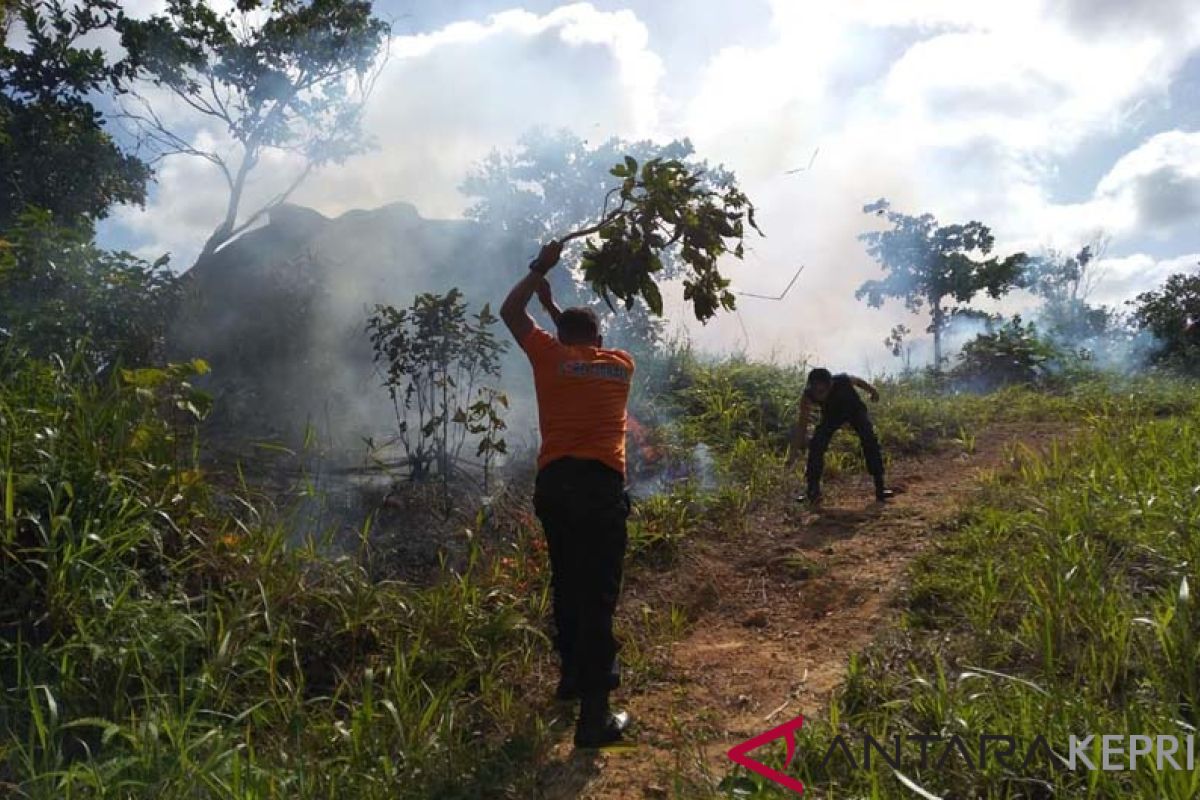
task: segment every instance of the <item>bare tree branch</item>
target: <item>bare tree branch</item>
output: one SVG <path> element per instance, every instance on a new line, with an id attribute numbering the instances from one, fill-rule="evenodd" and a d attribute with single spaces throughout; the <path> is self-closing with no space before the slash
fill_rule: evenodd
<path id="1" fill-rule="evenodd" d="M 129 63 L 203 120 L 218 120 L 240 147 L 240 154 L 227 156 L 194 140 L 191 129 L 167 126 L 145 96 L 134 96 L 139 108 L 124 108 L 123 120 L 139 128 L 143 142 L 157 150 L 157 160 L 179 153 L 203 158 L 219 168 L 229 189 L 224 216 L 204 245 L 200 260 L 227 244 L 292 195 L 317 166 L 327 161 L 340 161 L 362 147 L 357 122 L 387 58 L 388 25 L 372 15 L 368 4 L 355 4 L 352 13 L 336 9 L 298 12 L 288 4 L 272 4 L 266 13 L 275 24 L 266 25 L 262 16 L 236 8 L 216 14 L 199 13 L 199 9 L 213 10 L 206 0 L 177 0 L 148 22 L 123 18 L 123 41 L 134 42 Z M 243 219 L 242 208 L 248 179 L 268 148 L 303 154 L 306 163 L 282 191 Z"/>
<path id="2" fill-rule="evenodd" d="M 224 234 L 224 240 L 214 248 L 214 252 L 233 242 L 239 236 L 251 227 L 262 217 L 286 202 L 289 198 L 309 176 L 313 168 L 313 164 L 309 161 L 300 173 L 286 189 L 245 219 L 242 223 L 237 225 Z"/>

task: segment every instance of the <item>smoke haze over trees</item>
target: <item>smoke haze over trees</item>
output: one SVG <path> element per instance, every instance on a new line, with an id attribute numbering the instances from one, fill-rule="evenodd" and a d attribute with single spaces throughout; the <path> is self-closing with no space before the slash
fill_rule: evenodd
<path id="1" fill-rule="evenodd" d="M 956 309 L 951 303 L 959 303 L 965 307 L 980 293 L 997 300 L 1018 284 L 1026 259 L 1023 252 L 1003 258 L 989 257 L 994 247 L 994 237 L 988 227 L 978 222 L 941 226 L 930 213 L 916 217 L 891 210 L 887 201 L 881 200 L 863 207 L 864 213 L 884 216 L 891 229 L 861 235 L 867 250 L 885 272 L 885 278 L 865 282 L 854 294 L 877 308 L 888 298 L 902 299 L 909 311 L 928 313 L 930 320 L 927 330 L 933 337 L 933 366 L 940 368 L 944 359 L 942 340 Z"/>
<path id="2" fill-rule="evenodd" d="M 148 145 L 154 160 L 181 155 L 200 159 L 216 169 L 225 183 L 225 212 L 199 253 L 202 260 L 259 220 L 269 208 L 285 202 L 315 167 L 339 163 L 368 147 L 358 123 L 389 31 L 383 21 L 373 16 L 371 2 L 243 1 L 225 12 L 206 0 L 175 0 L 164 13 L 141 19 L 121 14 L 114 23 L 127 54 L 118 67 L 126 82 L 121 117 L 134 125 L 140 143 Z M 303 166 L 263 205 L 242 216 L 247 182 L 262 159 L 273 149 L 296 154 Z M 229 152 L 189 140 L 186 123 L 167 120 L 159 102 L 138 86 L 141 80 L 167 92 L 169 97 L 218 127 L 237 145 Z"/>
<path id="3" fill-rule="evenodd" d="M 594 7 L 550 8 L 413 34 L 421 16 L 383 16 L 399 26 L 392 41 L 361 2 L 302 13 L 302 4 L 205 15 L 200 4 L 185 3 L 165 15 L 131 4 L 118 21 L 114 4 L 98 2 L 73 36 L 111 25 L 117 38 L 78 59 L 56 102 L 89 102 L 80 87 L 134 89 L 111 112 L 143 112 L 142 124 L 126 131 L 107 125 L 96 128 L 109 153 L 96 164 L 124 165 L 125 178 L 95 176 L 110 202 L 63 214 L 97 220 L 115 209 L 117 224 L 105 223 L 105 235 L 135 219 L 154 220 L 162 197 L 176 210 L 151 232 L 165 243 L 190 224 L 178 271 L 243 228 L 266 223 L 257 213 L 294 194 L 319 209 L 373 207 L 373 197 L 411 200 L 443 211 L 428 218 L 467 216 L 483 228 L 431 223 L 431 229 L 461 231 L 461 244 L 430 247 L 408 222 L 393 233 L 373 230 L 370 213 L 350 216 L 335 237 L 326 217 L 277 206 L 272 223 L 204 282 L 216 294 L 174 324 L 193 353 L 218 341 L 236 343 L 222 379 L 271 374 L 273 364 L 306 364 L 291 380 L 274 373 L 278 403 L 296 406 L 299 420 L 319 412 L 295 399 L 314 395 L 293 390 L 332 372 L 321 364 L 362 363 L 364 349 L 351 343 L 364 305 L 380 298 L 399 304 L 455 273 L 475 304 L 503 292 L 505 269 L 528 260 L 540 238 L 596 217 L 597 195 L 619 158 L 681 158 L 720 180 L 726 170 L 699 160 L 717 156 L 765 190 L 763 214 L 772 238 L 748 243 L 746 267 L 731 267 L 732 289 L 777 289 L 800 261 L 808 266 L 795 292 L 777 305 L 748 299 L 740 314 L 691 333 L 715 349 L 781 347 L 784 353 L 864 359 L 882 340 L 875 326 L 921 328 L 898 307 L 877 317 L 847 300 L 870 269 L 867 252 L 856 240 L 865 224 L 848 213 L 866 193 L 886 189 L 898 173 L 869 159 L 848 167 L 847 141 L 816 147 L 812 140 L 749 152 L 712 133 L 713 121 L 697 111 L 666 125 L 658 89 L 664 64 L 654 57 L 661 17 Z M 665 328 L 639 305 L 608 320 L 611 341 L 633 345 L 655 341 Z M 1045 278 L 1035 285 L 1049 315 L 1071 307 L 1072 339 L 1080 339 L 1083 328 L 1107 325 L 1105 305 L 1057 302 Z M 148 173 L 126 132 L 158 146 L 138 152 L 158 165 L 159 177 L 145 215 L 119 203 L 141 198 Z M 892 29 L 900 21 L 848 15 L 827 19 L 832 29 Z M 1001 234 L 1000 266 L 1017 250 L 1036 251 L 1049 240 Z M 556 276 L 560 296 L 599 303 L 565 271 Z M 468 88 L 459 101 L 423 90 L 441 77 Z M 686 323 L 677 290 L 664 297 L 667 327 Z M 362 375 L 333 382 L 332 397 L 361 397 Z M 487 95 L 518 97 L 512 108 L 537 109 L 513 122 Z M 945 316 L 937 329 L 962 341 L 970 319 Z M 418 180 L 396 180 L 390 166 L 411 157 L 419 164 Z M 1013 293 L 981 313 L 1007 313 L 1030 305 Z M 1121 281 L 1125 267 L 1091 260 L 1092 273 Z M 34 59 L 10 49 L 10 69 L 32 75 Z M 909 333 L 903 347 L 920 364 L 927 338 Z M 1184 146 L 1175 137 L 1144 151 L 1167 159 Z M 143 267 L 157 263 L 165 248 L 137 244 Z M 568 65 L 561 74 L 531 68 L 531 46 L 540 60 Z M 793 19 L 778 8 L 762 22 L 789 32 Z M 480 63 L 503 63 L 516 70 L 500 84 Z M 1128 159 L 1112 176 L 1112 186 L 1142 172 Z M 575 87 L 578 78 L 605 87 L 582 102 Z M 276 299 L 283 316 L 244 313 Z M 245 72 L 251 53 L 264 55 L 269 68 Z M 73 187 L 61 197 L 84 201 L 88 194 Z M 241 280 L 235 264 L 258 261 Z M 555 101 L 526 104 L 543 89 Z M 198 158 L 158 160 L 173 150 Z M 34 94 L 16 92 L 14 102 L 33 102 Z M 375 87 L 374 103 L 355 92 Z M 678 274 L 669 255 L 662 275 Z M 893 196 L 905 198 L 910 188 L 898 185 Z M 1082 237 L 1063 243 L 1074 253 Z M 396 224 L 380 211 L 379 226 Z"/>
<path id="4" fill-rule="evenodd" d="M 493 20 L 486 15 L 511 7 L 479 1 L 466 5 L 384 3 L 376 7 L 397 34 L 363 118 L 363 131 L 380 145 L 336 170 L 317 170 L 292 198 L 333 218 L 348 210 L 412 201 L 429 219 L 461 216 L 472 201 L 458 189 L 471 166 L 493 149 L 510 150 L 529 128 L 568 129 L 594 146 L 612 137 L 664 143 L 689 137 L 700 155 L 735 171 L 763 211 L 760 221 L 771 238 L 753 243 L 744 268 L 732 273 L 734 289 L 776 294 L 801 264 L 809 266 L 796 292 L 783 305 L 748 304 L 741 315 L 691 329 L 698 342 L 713 349 L 820 354 L 834 360 L 868 360 L 876 369 L 892 361 L 872 325 L 914 324 L 900 303 L 879 313 L 853 300 L 853 289 L 876 272 L 857 240 L 863 202 L 883 195 L 910 213 L 930 212 L 942 220 L 984 220 L 1004 247 L 1033 254 L 1048 246 L 1073 254 L 1100 229 L 1112 234 L 1094 303 L 1116 305 L 1195 263 L 1200 245 L 1182 222 L 1162 212 L 1172 192 L 1190 198 L 1194 141 L 1185 93 L 1195 69 L 1187 60 L 1198 40 L 1192 11 L 1184 9 L 1165 27 L 1148 10 L 1130 10 L 1127 24 L 1112 23 L 1109 7 L 1092 12 L 1109 23 L 1085 25 L 1062 4 L 992 10 L 928 3 L 904 11 L 862 2 L 806 13 L 783 3 L 752 3 L 737 15 L 716 5 L 594 3 L 591 7 L 536 3 Z M 171 203 L 123 213 L 103 230 L 150 260 L 169 250 L 178 268 L 188 266 L 222 214 L 221 179 L 207 164 L 176 161 L 160 166 L 159 190 Z M 288 154 L 274 154 L 260 165 L 247 193 L 247 208 L 269 202 L 303 166 Z M 221 142 L 217 130 L 201 125 L 184 133 Z M 806 293 L 827 298 L 817 309 L 804 306 Z M 784 172 L 807 165 L 819 147 L 813 168 L 789 176 Z M 687 33 L 672 21 L 687 13 Z M 434 88 L 455 85 L 453 96 Z"/>

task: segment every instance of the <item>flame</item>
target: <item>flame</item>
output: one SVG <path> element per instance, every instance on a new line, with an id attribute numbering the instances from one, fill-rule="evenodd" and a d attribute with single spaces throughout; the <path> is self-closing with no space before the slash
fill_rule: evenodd
<path id="1" fill-rule="evenodd" d="M 644 464 L 653 464 L 662 458 L 662 449 L 652 442 L 652 431 L 640 422 L 631 412 L 628 416 L 627 431 L 632 448 Z"/>

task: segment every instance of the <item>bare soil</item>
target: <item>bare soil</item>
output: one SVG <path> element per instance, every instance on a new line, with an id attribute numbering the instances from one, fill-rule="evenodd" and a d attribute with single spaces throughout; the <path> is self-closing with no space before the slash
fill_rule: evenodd
<path id="1" fill-rule="evenodd" d="M 890 468 L 889 481 L 903 491 L 887 504 L 875 504 L 867 476 L 850 476 L 829 483 L 824 507 L 817 513 L 786 495 L 755 510 L 737 534 L 716 532 L 688 541 L 679 562 L 666 572 L 642 571 L 627 584 L 621 612 L 628 619 L 644 606 L 684 608 L 690 623 L 684 636 L 656 653 L 656 680 L 615 694 L 613 700 L 630 711 L 635 721 L 631 748 L 597 754 L 573 753 L 569 725 L 562 723 L 563 737 L 539 772 L 537 796 L 548 798 L 628 799 L 706 796 L 732 766 L 725 753 L 731 746 L 801 714 L 808 718 L 825 717 L 832 693 L 843 679 L 848 659 L 895 623 L 910 561 L 952 527 L 985 473 L 1009 468 L 1017 443 L 1037 449 L 1047 445 L 1061 429 L 1045 425 L 997 426 L 979 435 L 972 453 L 953 446 L 923 457 L 898 460 Z"/>

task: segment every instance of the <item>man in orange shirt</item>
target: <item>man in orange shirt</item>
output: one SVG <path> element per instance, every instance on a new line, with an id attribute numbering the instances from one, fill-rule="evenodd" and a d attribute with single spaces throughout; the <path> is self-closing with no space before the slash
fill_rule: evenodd
<path id="1" fill-rule="evenodd" d="M 534 497 L 535 511 L 544 528 L 550 557 L 556 639 L 562 670 L 557 694 L 560 699 L 581 699 L 575 735 L 575 747 L 597 747 L 620 741 L 629 715 L 610 711 L 608 695 L 619 683 L 616 658 L 618 646 L 611 629 L 621 584 L 629 500 L 624 488 L 626 408 L 634 367 L 633 357 L 623 351 L 603 348 L 596 315 L 588 308 L 557 309 L 544 276 L 557 263 L 563 245 L 553 242 L 543 247 L 524 278 L 515 285 L 501 306 L 500 315 L 531 362 L 537 399 L 541 440 Z M 526 309 L 535 292 L 556 323 L 557 337 L 538 326 Z"/>

